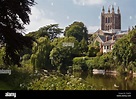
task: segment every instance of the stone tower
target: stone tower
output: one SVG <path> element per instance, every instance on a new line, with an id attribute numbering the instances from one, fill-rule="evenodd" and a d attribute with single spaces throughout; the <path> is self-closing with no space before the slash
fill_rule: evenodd
<path id="1" fill-rule="evenodd" d="M 104 6 L 103 6 L 101 14 L 101 30 L 107 31 L 112 29 L 121 30 L 121 15 L 119 7 L 118 6 L 117 13 L 115 13 L 114 8 L 114 6 L 112 6 L 112 11 L 109 6 L 108 11 L 106 14 L 105 11 Z"/>

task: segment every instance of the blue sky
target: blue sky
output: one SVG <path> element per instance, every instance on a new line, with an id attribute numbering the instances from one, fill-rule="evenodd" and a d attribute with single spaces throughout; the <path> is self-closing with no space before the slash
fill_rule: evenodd
<path id="1" fill-rule="evenodd" d="M 129 26 L 131 27 L 135 25 L 136 25 L 136 0 L 34 0 L 38 3 L 36 5 L 32 7 L 32 15 L 30 15 L 30 21 L 31 21 L 29 25 L 25 26 L 27 30 L 26 31 L 26 32 L 35 31 L 39 29 L 41 27 L 51 24 L 55 24 L 55 23 L 59 24 L 59 27 L 65 29 L 65 27 L 71 24 L 75 21 L 79 21 L 84 23 L 90 33 L 94 32 L 98 29 L 100 29 L 100 17 L 103 5 L 105 8 L 105 12 L 107 12 L 108 8 L 110 5 L 114 5 L 115 12 L 117 12 L 117 10 L 118 6 L 119 6 L 121 13 L 121 26 L 122 30 L 127 30 Z"/>

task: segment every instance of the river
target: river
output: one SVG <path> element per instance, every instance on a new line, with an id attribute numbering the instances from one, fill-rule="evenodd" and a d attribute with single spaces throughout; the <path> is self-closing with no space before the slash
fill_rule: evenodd
<path id="1" fill-rule="evenodd" d="M 122 75 L 118 75 L 104 74 L 94 74 L 86 72 L 75 72 L 72 74 L 76 77 L 80 77 L 92 85 L 98 90 L 136 90 L 136 77 L 132 77 L 131 75 L 131 77 L 127 77 Z"/>

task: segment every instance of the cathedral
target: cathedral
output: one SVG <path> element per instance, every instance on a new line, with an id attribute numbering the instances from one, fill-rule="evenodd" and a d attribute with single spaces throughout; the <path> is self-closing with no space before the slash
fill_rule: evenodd
<path id="1" fill-rule="evenodd" d="M 112 10 L 111 12 L 109 7 L 108 9 L 108 13 L 105 13 L 105 12 L 104 5 L 102 10 L 101 17 L 101 30 L 107 31 L 111 29 L 121 30 L 121 15 L 119 7 L 118 6 L 117 13 L 114 12 L 114 8 L 112 5 Z"/>
<path id="2" fill-rule="evenodd" d="M 106 13 L 104 6 L 103 6 L 101 14 L 101 29 L 99 29 L 93 34 L 97 35 L 94 41 L 95 44 L 96 42 L 99 43 L 100 51 L 104 53 L 111 52 L 117 39 L 119 39 L 123 36 L 127 34 L 128 34 L 128 30 L 126 31 L 122 31 L 121 28 L 121 13 L 119 8 L 118 6 L 116 13 L 114 7 L 114 6 L 108 8 L 108 10 Z"/>

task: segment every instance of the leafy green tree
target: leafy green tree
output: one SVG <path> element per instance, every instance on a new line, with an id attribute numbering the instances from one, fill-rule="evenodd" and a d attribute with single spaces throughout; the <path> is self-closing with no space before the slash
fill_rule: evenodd
<path id="1" fill-rule="evenodd" d="M 46 26 L 45 26 L 41 28 L 37 31 L 33 32 L 31 32 L 28 34 L 27 35 L 27 36 L 34 37 L 36 39 L 40 38 L 41 37 L 48 36 L 49 37 L 51 41 L 56 38 L 57 38 L 57 36 L 61 34 L 62 32 L 63 34 L 62 30 L 64 29 L 60 29 L 58 25 L 59 24 L 51 24 Z"/>
<path id="2" fill-rule="evenodd" d="M 65 38 L 61 37 L 59 38 L 55 38 L 51 43 L 52 46 L 54 47 L 58 45 L 60 41 L 61 41 Z"/>
<path id="3" fill-rule="evenodd" d="M 129 35 L 126 35 L 120 39 L 115 43 L 114 48 L 112 52 L 113 56 L 113 58 L 118 64 L 122 64 L 124 67 L 124 69 L 127 68 L 128 64 L 132 61 L 135 61 L 136 57 L 136 29 L 134 29 L 127 34 Z"/>
<path id="4" fill-rule="evenodd" d="M 52 49 L 52 47 L 50 43 L 50 40 L 46 37 L 42 37 L 38 39 L 37 44 L 36 42 L 33 48 L 33 54 L 31 56 L 31 62 L 34 67 L 34 69 L 51 69 L 51 62 L 49 57 L 51 49 Z"/>
<path id="5" fill-rule="evenodd" d="M 91 57 L 95 57 L 100 50 L 99 47 L 90 45 L 87 47 L 89 47 L 88 50 L 88 56 Z"/>
<path id="6" fill-rule="evenodd" d="M 104 69 L 106 71 L 107 70 L 111 70 L 115 69 L 115 67 L 111 53 L 105 53 L 107 54 L 102 54 L 104 55 L 100 56 L 98 63 L 99 63 L 99 68 Z"/>
<path id="7" fill-rule="evenodd" d="M 68 66 L 72 66 L 72 62 L 73 58 L 79 55 L 78 46 L 79 44 L 77 40 L 73 37 L 64 37 L 64 38 L 60 40 L 56 46 L 54 47 L 50 53 L 50 59 L 52 59 L 52 65 L 54 66 L 59 70 L 66 70 Z"/>
<path id="8" fill-rule="evenodd" d="M 88 69 L 86 62 L 87 59 L 84 57 L 75 57 L 73 60 L 73 70 L 76 71 L 87 71 Z"/>
<path id="9" fill-rule="evenodd" d="M 5 46 L 5 48 L 4 63 L 6 63 L 8 65 L 13 65 L 18 64 L 16 65 L 20 66 L 19 59 L 20 61 L 20 50 L 21 52 L 24 48 L 24 46 L 30 48 L 32 47 L 32 38 L 25 36 L 22 35 L 23 32 L 24 34 L 24 29 L 25 29 L 24 25 L 30 23 L 29 16 L 30 13 L 31 15 L 31 6 L 35 5 L 35 4 L 34 0 L 0 0 L 0 40 L 1 44 Z"/>
<path id="10" fill-rule="evenodd" d="M 4 65 L 3 58 L 5 50 L 5 47 L 1 47 L 0 50 L 0 68 L 3 68 Z"/>
<path id="11" fill-rule="evenodd" d="M 88 50 L 88 45 L 86 40 L 85 39 L 84 37 L 79 44 L 80 46 L 79 50 L 80 48 L 81 54 L 82 56 L 86 56 L 86 54 Z"/>
<path id="12" fill-rule="evenodd" d="M 66 28 L 64 32 L 64 35 L 67 37 L 73 36 L 74 37 L 80 42 L 84 37 L 87 42 L 88 40 L 88 31 L 85 25 L 83 24 L 85 23 L 79 22 L 75 22 L 73 23 L 67 27 Z"/>
<path id="13" fill-rule="evenodd" d="M 95 44 L 94 40 L 96 39 L 97 35 L 98 34 L 89 34 L 89 38 L 88 36 L 89 41 L 88 39 L 89 44 L 95 45 L 94 42 Z"/>

